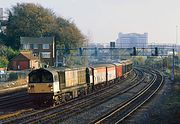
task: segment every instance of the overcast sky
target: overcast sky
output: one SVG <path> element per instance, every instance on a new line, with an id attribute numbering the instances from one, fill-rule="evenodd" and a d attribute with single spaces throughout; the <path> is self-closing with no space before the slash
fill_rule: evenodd
<path id="1" fill-rule="evenodd" d="M 119 32 L 128 33 L 134 32 L 135 33 L 142 33 L 147 32 L 149 35 L 149 43 L 155 42 L 158 43 L 176 43 L 176 29 L 178 29 L 178 36 L 179 34 L 178 40 L 179 38 L 178 44 L 180 44 L 180 0 L 0 0 L 0 8 L 9 8 L 13 5 L 16 5 L 17 2 L 21 3 L 24 2 L 38 3 L 45 7 L 53 10 L 57 14 L 55 15 L 61 16 L 67 19 L 70 19 L 74 21 L 78 27 L 84 34 L 89 36 L 91 40 L 99 42 L 106 42 L 115 41 Z M 177 24 L 178 28 L 175 28 Z"/>

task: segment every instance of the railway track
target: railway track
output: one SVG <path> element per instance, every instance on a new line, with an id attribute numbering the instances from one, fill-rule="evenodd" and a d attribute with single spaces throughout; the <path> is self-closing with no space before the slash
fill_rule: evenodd
<path id="1" fill-rule="evenodd" d="M 16 98 L 14 98 L 10 100 L 6 100 L 0 103 L 0 109 L 3 110 L 7 110 L 7 108 L 14 108 L 14 109 L 18 107 L 18 106 L 21 107 L 22 107 L 23 104 L 31 103 L 32 100 L 26 95 L 22 96 L 23 97 L 19 96 Z"/>
<path id="2" fill-rule="evenodd" d="M 152 71 L 153 74 L 154 72 L 154 77 L 151 81 L 150 84 L 145 87 L 145 88 L 141 90 L 135 95 L 130 99 L 129 99 L 122 104 L 119 105 L 112 109 L 108 112 L 105 114 L 104 114 L 95 120 L 89 123 L 102 124 L 107 124 L 111 123 L 116 124 L 120 123 L 125 119 L 132 113 L 135 111 L 151 98 L 159 89 L 163 83 L 164 79 L 161 73 L 157 71 Z"/>
<path id="3" fill-rule="evenodd" d="M 19 97 L 21 97 L 27 95 L 25 92 L 19 92 L 17 93 L 5 95 L 0 97 L 0 102 L 7 101 L 8 100 L 15 99 Z"/>
<path id="4" fill-rule="evenodd" d="M 122 84 L 118 86 L 117 84 L 113 86 L 111 86 L 111 90 L 107 90 L 108 88 L 103 89 L 102 92 L 100 91 L 96 93 L 90 94 L 87 96 L 83 98 L 79 98 L 62 105 L 54 107 L 36 111 L 23 112 L 17 116 L 12 116 L 12 118 L 3 118 L 1 122 L 4 123 L 60 123 L 58 122 L 67 123 L 78 123 L 77 119 L 73 119 L 75 116 L 78 120 L 78 118 L 81 113 L 89 112 L 90 109 L 95 108 L 95 109 L 102 104 L 114 99 L 118 96 L 125 97 L 121 101 L 117 108 L 111 108 L 111 110 L 105 112 L 103 112 L 107 114 L 103 114 L 101 113 L 98 117 L 90 118 L 90 120 L 86 119 L 85 121 L 81 121 L 81 123 L 107 123 L 111 122 L 115 123 L 119 123 L 125 119 L 125 118 L 139 107 L 144 103 L 139 100 L 139 102 L 134 102 L 137 100 L 133 100 L 133 98 L 138 99 L 142 99 L 143 94 L 147 94 L 146 96 L 148 96 L 147 92 L 150 88 L 155 89 L 155 83 L 151 83 L 154 82 L 159 82 L 156 80 L 160 80 L 162 79 L 160 74 L 148 74 L 148 72 L 147 71 L 144 75 L 142 74 L 138 77 L 142 79 L 140 81 L 137 77 L 139 76 L 132 77 L 135 79 L 131 79 L 127 80 L 125 84 L 126 84 L 128 80 L 131 83 L 136 82 L 136 83 L 122 87 Z M 138 85 L 139 86 L 141 90 L 136 91 L 136 94 L 134 89 L 138 89 Z M 120 114 L 122 115 L 118 115 L 121 113 L 127 113 L 126 115 Z M 152 90 L 152 94 L 156 92 L 157 90 L 153 92 L 153 90 Z M 131 110 L 129 108 L 135 108 Z M 150 94 L 149 99 L 151 95 Z M 131 94 L 130 96 L 128 95 Z M 136 95 L 131 95 L 134 94 Z M 139 105 L 137 104 L 140 103 Z M 115 117 L 117 118 L 112 118 Z"/>
<path id="5" fill-rule="evenodd" d="M 153 76 L 154 75 L 145 73 L 144 74 L 142 78 L 142 79 L 135 83 L 135 85 L 125 89 L 125 92 L 120 90 L 119 89 L 119 93 L 111 97 L 106 97 L 103 99 L 107 98 L 107 100 L 105 100 L 102 102 L 98 104 L 95 105 L 97 106 L 90 105 L 89 109 L 85 111 L 80 113 L 81 114 L 76 114 L 76 116 L 70 116 L 72 117 L 65 120 L 64 119 L 62 123 L 74 123 L 81 124 L 97 122 L 92 120 L 97 120 L 98 117 L 102 116 L 102 114 L 106 113 L 114 107 L 118 106 L 120 104 L 124 104 L 124 102 L 132 97 L 142 89 L 147 86 L 150 80 L 152 80 Z M 59 120 L 57 121 L 50 121 L 46 123 L 50 123 L 52 122 L 54 123 L 61 122 L 61 120 L 57 118 L 54 120 Z"/>
<path id="6" fill-rule="evenodd" d="M 111 90 L 109 88 L 109 92 L 94 93 L 89 95 L 84 98 L 80 100 L 79 98 L 76 102 L 76 103 L 70 101 L 68 104 L 63 105 L 38 111 L 31 113 L 27 115 L 27 114 L 23 116 L 23 114 L 21 117 L 17 118 L 9 119 L 2 122 L 5 123 L 14 123 L 12 122 L 21 123 L 39 123 L 43 122 L 43 123 L 51 121 L 52 119 L 59 118 L 61 116 L 62 122 L 62 120 L 67 118 L 71 115 L 77 113 L 78 113 L 82 110 L 84 110 L 84 108 L 89 109 L 87 108 L 92 107 L 91 104 L 95 106 L 97 105 L 93 103 L 97 101 L 99 101 L 104 102 L 100 99 L 103 99 L 109 96 L 113 97 L 112 94 L 113 94 L 112 91 L 117 92 L 115 89 Z M 134 80 L 138 77 L 131 79 L 131 82 L 136 81 Z M 117 91 L 118 89 L 120 87 L 117 87 Z M 100 102 L 97 103 L 100 104 Z M 107 87 L 106 90 L 108 89 Z M 142 78 L 141 76 L 140 78 Z"/>
<path id="7" fill-rule="evenodd" d="M 1 123 L 3 119 L 8 118 L 14 118 L 19 116 L 20 115 L 29 113 L 33 111 L 32 106 L 33 106 L 31 98 L 29 97 L 25 90 L 18 92 L 16 92 L 12 93 L 4 95 L 5 96 L 0 96 L 0 123 Z"/>
<path id="8" fill-rule="evenodd" d="M 22 108 L 22 104 L 30 102 L 31 100 L 28 95 L 25 91 L 21 92 L 20 92 L 8 95 L 2 96 L 0 98 L 0 108 L 1 110 L 5 110 L 5 109 L 7 110 L 9 108 L 17 108 L 17 107 L 19 104 Z"/>

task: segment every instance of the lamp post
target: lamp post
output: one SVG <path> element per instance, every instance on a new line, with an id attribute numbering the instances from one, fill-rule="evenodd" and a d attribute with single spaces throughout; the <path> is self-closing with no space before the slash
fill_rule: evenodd
<path id="1" fill-rule="evenodd" d="M 176 50 L 178 53 L 178 25 L 176 25 Z"/>
<path id="2" fill-rule="evenodd" d="M 174 48 L 173 51 L 173 56 L 172 60 L 173 58 L 172 63 L 172 75 L 171 79 L 173 82 L 175 77 L 174 68 Z"/>
<path id="3" fill-rule="evenodd" d="M 178 26 L 176 24 L 176 47 L 178 43 Z"/>
<path id="4" fill-rule="evenodd" d="M 175 55 L 175 52 L 173 47 L 173 53 L 172 58 L 173 56 L 172 61 L 172 75 L 171 80 L 174 81 L 175 77 L 175 57 L 174 59 Z M 178 26 L 176 24 L 176 41 L 175 48 L 177 52 L 177 50 L 178 46 L 177 48 L 178 38 Z"/>

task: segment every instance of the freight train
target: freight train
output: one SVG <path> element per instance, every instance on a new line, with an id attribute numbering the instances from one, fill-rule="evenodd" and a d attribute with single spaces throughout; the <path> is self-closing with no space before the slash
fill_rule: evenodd
<path id="1" fill-rule="evenodd" d="M 126 78 L 128 74 L 132 71 L 132 61 L 128 60 L 124 60 L 119 63 L 95 65 L 89 67 L 71 68 L 64 67 L 58 68 L 42 68 L 31 71 L 28 75 L 28 93 L 33 99 L 34 104 L 39 105 L 37 106 L 44 104 L 53 105 L 62 103 L 77 97 L 83 96 L 110 84 L 118 81 L 122 78 Z"/>

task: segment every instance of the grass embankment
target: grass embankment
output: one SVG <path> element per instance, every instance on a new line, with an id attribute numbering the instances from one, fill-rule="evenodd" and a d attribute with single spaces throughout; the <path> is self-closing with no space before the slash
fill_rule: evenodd
<path id="1" fill-rule="evenodd" d="M 154 108 L 150 118 L 150 123 L 157 124 L 161 123 L 162 124 L 178 124 L 180 121 L 180 69 L 176 69 L 175 72 L 175 82 L 170 84 L 168 84 L 168 89 L 165 90 L 168 90 L 169 88 L 169 91 L 165 91 L 164 94 L 165 97 L 163 98 L 162 102 L 161 102 Z"/>
<path id="2" fill-rule="evenodd" d="M 172 92 L 169 96 L 165 101 L 164 105 L 164 109 L 167 110 L 167 115 L 165 110 L 164 116 L 165 114 L 165 119 L 164 117 L 165 121 L 167 117 L 168 118 L 166 122 L 176 123 L 180 122 L 180 83 L 177 83 L 177 85 L 176 83 L 174 87 L 173 85 Z"/>

